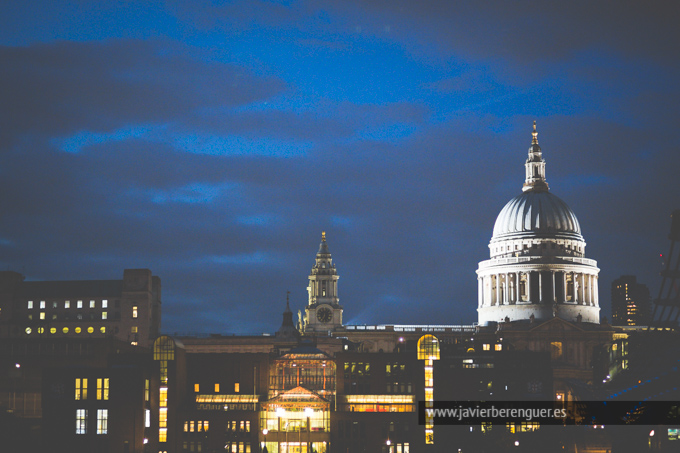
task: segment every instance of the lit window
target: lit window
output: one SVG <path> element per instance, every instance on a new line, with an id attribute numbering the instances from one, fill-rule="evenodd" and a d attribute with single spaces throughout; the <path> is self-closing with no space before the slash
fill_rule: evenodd
<path id="1" fill-rule="evenodd" d="M 27 308 L 29 309 L 33 309 L 33 301 L 28 301 L 27 304 Z"/>
<path id="2" fill-rule="evenodd" d="M 58 305 L 58 304 L 55 300 L 52 304 L 52 308 L 55 308 L 56 309 Z"/>
<path id="3" fill-rule="evenodd" d="M 497 351 L 501 351 L 502 349 L 502 344 L 496 344 L 495 346 L 495 350 Z"/>
<path id="4" fill-rule="evenodd" d="M 490 344 L 483 344 L 483 350 L 486 351 L 490 350 Z"/>
<path id="5" fill-rule="evenodd" d="M 39 327 L 38 329 L 38 333 L 41 334 L 45 333 L 44 332 L 44 328 L 43 327 Z"/>
<path id="6" fill-rule="evenodd" d="M 149 401 L 150 399 L 150 383 L 149 379 L 146 379 L 145 382 L 145 394 L 144 399 L 145 401 Z"/>
<path id="7" fill-rule="evenodd" d="M 159 442 L 163 442 L 163 443 L 167 442 L 167 428 L 160 428 L 159 431 Z"/>
<path id="8" fill-rule="evenodd" d="M 167 428 L 167 407 L 163 408 L 159 408 L 159 427 L 162 428 Z"/>
<path id="9" fill-rule="evenodd" d="M 137 318 L 138 316 L 138 308 L 137 306 L 133 306 L 132 311 L 132 318 Z"/>
<path id="10" fill-rule="evenodd" d="M 204 431 L 208 431 L 209 427 L 209 420 L 208 422 L 207 420 L 203 422 Z"/>
<path id="11" fill-rule="evenodd" d="M 45 312 L 40 312 L 40 319 L 43 320 L 45 319 Z"/>
<path id="12" fill-rule="evenodd" d="M 57 314 L 53 314 L 52 316 L 52 320 L 57 320 Z"/>
<path id="13" fill-rule="evenodd" d="M 94 332 L 94 328 L 91 326 L 87 328 L 87 332 L 90 334 L 92 334 Z"/>
<path id="14" fill-rule="evenodd" d="M 100 330 L 101 333 L 104 334 L 106 333 L 106 329 L 105 327 L 101 327 Z"/>
<path id="15" fill-rule="evenodd" d="M 94 300 L 91 300 L 90 303 L 89 307 L 91 308 L 95 308 L 95 304 L 96 305 Z"/>
<path id="16" fill-rule="evenodd" d="M 189 432 L 194 432 L 195 428 L 195 426 L 194 421 L 190 421 L 189 428 Z"/>
<path id="17" fill-rule="evenodd" d="M 195 383 L 194 386 L 194 392 L 198 393 L 200 390 L 200 385 L 197 383 Z"/>
<path id="18" fill-rule="evenodd" d="M 150 409 L 145 409 L 145 427 L 149 428 L 151 424 L 150 415 Z"/>
<path id="19" fill-rule="evenodd" d="M 45 301 L 40 301 L 40 309 L 45 309 L 46 306 Z"/>
<path id="20" fill-rule="evenodd" d="M 131 329 L 131 333 L 135 334 L 138 333 L 138 327 L 136 326 L 132 326 Z"/>
<path id="21" fill-rule="evenodd" d="M 167 407 L 167 400 L 168 402 L 167 393 L 167 387 L 161 387 L 159 391 L 160 395 L 159 402 L 159 406 L 162 408 Z"/>
<path id="22" fill-rule="evenodd" d="M 70 301 L 67 300 L 66 302 L 65 300 L 64 307 L 65 308 L 67 309 L 70 308 Z"/>
<path id="23" fill-rule="evenodd" d="M 97 409 L 97 434 L 107 434 L 108 430 L 108 409 Z"/>
<path id="24" fill-rule="evenodd" d="M 77 308 L 80 308 L 78 309 L 82 308 L 83 304 L 82 300 L 78 300 L 77 303 Z"/>
<path id="25" fill-rule="evenodd" d="M 29 327 L 28 326 L 25 330 L 26 334 L 30 335 L 32 331 L 33 330 Z"/>
<path id="26" fill-rule="evenodd" d="M 55 334 L 57 329 L 55 327 L 51 327 L 53 328 L 50 328 L 50 332 L 51 334 Z"/>
<path id="27" fill-rule="evenodd" d="M 221 384 L 217 383 L 214 385 L 215 393 L 219 393 L 220 389 L 220 385 Z"/>
<path id="28" fill-rule="evenodd" d="M 107 312 L 103 311 L 105 312 L 102 312 L 102 319 L 105 320 L 107 319 Z"/>
<path id="29" fill-rule="evenodd" d="M 97 378 L 97 400 L 109 400 L 109 378 Z"/>
<path id="30" fill-rule="evenodd" d="M 107 308 L 108 306 L 108 302 L 105 298 L 103 301 L 102 299 L 102 308 Z"/>
<path id="31" fill-rule="evenodd" d="M 87 434 L 87 423 L 88 411 L 85 409 L 76 409 L 76 434 Z"/>
<path id="32" fill-rule="evenodd" d="M 76 377 L 75 382 L 75 400 L 83 400 L 87 399 L 87 395 L 88 379 L 86 378 L 81 379 Z"/>
<path id="33" fill-rule="evenodd" d="M 80 327 L 76 327 L 74 330 L 76 334 L 77 334 L 81 333 L 82 329 Z"/>
<path id="34" fill-rule="evenodd" d="M 68 327 L 64 327 L 62 330 L 63 333 L 66 334 L 69 332 L 69 328 Z"/>
<path id="35" fill-rule="evenodd" d="M 234 385 L 234 389 L 235 393 L 239 393 L 240 391 L 240 385 L 239 383 L 235 383 Z"/>

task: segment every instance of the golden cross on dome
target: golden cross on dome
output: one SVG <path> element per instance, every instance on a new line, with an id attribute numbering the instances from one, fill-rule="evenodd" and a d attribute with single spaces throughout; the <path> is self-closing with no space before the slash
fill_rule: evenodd
<path id="1" fill-rule="evenodd" d="M 322 231 L 322 241 L 326 241 L 326 238 L 325 231 Z"/>
<path id="2" fill-rule="evenodd" d="M 538 144 L 538 140 L 537 137 L 538 133 L 536 127 L 536 122 L 534 119 L 533 125 L 533 129 L 532 136 L 533 136 L 532 140 L 532 144 Z"/>

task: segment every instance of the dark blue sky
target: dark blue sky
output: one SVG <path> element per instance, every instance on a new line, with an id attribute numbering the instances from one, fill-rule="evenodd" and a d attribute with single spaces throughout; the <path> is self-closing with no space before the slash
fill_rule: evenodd
<path id="1" fill-rule="evenodd" d="M 496 215 L 521 189 L 532 121 L 536 119 L 551 189 L 574 209 L 587 242 L 586 255 L 599 261 L 601 303 L 608 314 L 610 281 L 623 274 L 634 274 L 656 294 L 672 209 L 680 208 L 680 4 L 674 1 L 566 2 L 509 1 L 249 1 L 221 2 L 21 1 L 0 5 L 0 266 L 23 273 L 29 279 L 119 279 L 124 268 L 147 267 L 162 278 L 164 332 L 272 332 L 279 326 L 287 289 L 294 310 L 305 308 L 307 278 L 324 229 L 340 275 L 339 292 L 347 323 L 470 323 L 476 320 L 476 263 L 488 257 L 488 245 Z"/>

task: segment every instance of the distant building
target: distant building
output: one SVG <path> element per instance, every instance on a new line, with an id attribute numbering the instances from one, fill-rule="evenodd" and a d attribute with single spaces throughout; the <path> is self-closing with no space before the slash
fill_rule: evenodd
<path id="1" fill-rule="evenodd" d="M 41 338 L 45 339 L 72 338 L 88 339 L 113 338 L 144 347 L 151 347 L 155 338 L 159 335 L 161 316 L 161 281 L 147 269 L 125 269 L 122 280 L 35 281 L 26 281 L 24 276 L 16 272 L 8 271 L 0 272 L 0 338 Z"/>
<path id="2" fill-rule="evenodd" d="M 625 275 L 613 281 L 611 286 L 612 324 L 616 326 L 648 326 L 650 321 L 651 305 L 650 293 L 648 287 L 642 283 L 638 283 L 636 277 L 631 275 Z"/>

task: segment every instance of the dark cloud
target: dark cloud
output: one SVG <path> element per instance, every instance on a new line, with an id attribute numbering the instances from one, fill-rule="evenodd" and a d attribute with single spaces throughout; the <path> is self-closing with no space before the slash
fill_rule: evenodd
<path id="1" fill-rule="evenodd" d="M 633 0 L 612 3 L 587 1 L 547 2 L 528 0 L 509 2 L 500 0 L 491 2 L 431 0 L 357 0 L 352 2 L 328 3 L 328 8 L 340 10 L 364 30 L 384 37 L 387 33 L 397 36 L 410 46 L 416 43 L 423 48 L 433 46 L 443 51 L 484 59 L 500 58 L 528 62 L 542 59 L 557 60 L 587 48 L 608 48 L 622 54 L 635 54 L 639 57 L 656 59 L 674 65 L 667 57 L 680 52 L 680 32 L 676 26 L 680 16 L 680 6 L 671 0 L 643 3 Z"/>
<path id="2" fill-rule="evenodd" d="M 221 106 L 233 106 L 251 102 L 271 96 L 285 88 L 280 80 L 256 77 L 246 70 L 231 65 L 202 61 L 189 55 L 191 50 L 182 44 L 170 41 L 157 41 L 117 40 L 91 43 L 60 42 L 22 47 L 0 47 L 0 102 L 3 106 L 0 116 L 0 145 L 8 143 L 25 134 L 43 134 L 49 136 L 64 136 L 80 131 L 111 131 L 131 124 L 142 123 L 164 124 L 185 117 L 198 109 Z"/>

